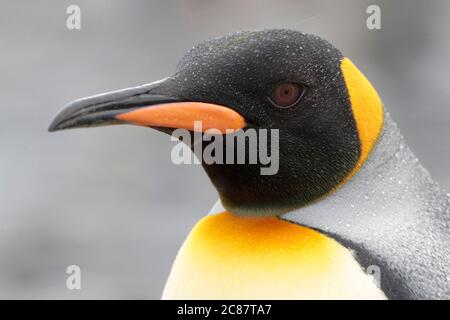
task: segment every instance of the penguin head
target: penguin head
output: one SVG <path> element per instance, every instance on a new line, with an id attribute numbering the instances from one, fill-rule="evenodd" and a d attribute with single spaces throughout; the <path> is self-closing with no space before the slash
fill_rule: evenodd
<path id="1" fill-rule="evenodd" d="M 354 175 L 366 160 L 382 129 L 383 115 L 382 103 L 375 90 L 359 70 L 332 45 L 317 36 L 289 30 L 265 30 L 240 32 L 201 43 L 187 52 L 178 65 L 173 75 L 157 82 L 76 100 L 65 107 L 56 117 L 50 127 L 50 131 L 72 128 L 117 124 L 132 124 L 151 127 L 169 133 L 178 128 L 184 128 L 190 132 L 214 129 L 217 136 L 228 138 L 238 130 L 248 137 L 256 137 L 256 148 L 236 143 L 228 150 L 223 142 L 223 163 L 202 164 L 218 192 L 225 208 L 234 213 L 245 215 L 279 215 L 326 196 Z M 263 147 L 277 164 L 273 173 L 263 174 L 261 169 L 268 165 L 258 156 Z M 236 163 L 236 156 L 241 151 L 245 156 L 245 163 Z M 207 147 L 214 139 L 202 142 L 203 149 Z M 251 162 L 252 152 L 256 153 L 256 161 Z M 201 129 L 195 127 L 195 120 L 201 123 Z"/>

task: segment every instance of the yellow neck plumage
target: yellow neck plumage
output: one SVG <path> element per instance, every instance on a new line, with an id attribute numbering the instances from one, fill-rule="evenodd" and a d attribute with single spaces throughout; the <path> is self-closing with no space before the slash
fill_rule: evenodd
<path id="1" fill-rule="evenodd" d="M 193 229 L 180 250 L 173 266 L 163 294 L 163 299 L 334 299 L 381 299 L 385 296 L 376 286 L 371 278 L 362 270 L 349 251 L 332 239 L 308 228 L 285 221 L 275 217 L 262 218 L 237 216 L 227 212 L 204 217 Z"/>

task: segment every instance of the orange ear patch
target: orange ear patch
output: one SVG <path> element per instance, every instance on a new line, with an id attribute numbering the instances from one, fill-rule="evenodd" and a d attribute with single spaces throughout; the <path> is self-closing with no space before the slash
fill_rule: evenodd
<path id="1" fill-rule="evenodd" d="M 377 92 L 368 80 L 348 58 L 344 58 L 341 63 L 341 69 L 349 95 L 352 109 L 359 136 L 361 152 L 360 157 L 355 167 L 347 177 L 344 182 L 350 179 L 353 175 L 357 173 L 367 159 L 370 153 L 377 141 L 382 129 L 384 116 L 383 113 L 383 104 Z"/>

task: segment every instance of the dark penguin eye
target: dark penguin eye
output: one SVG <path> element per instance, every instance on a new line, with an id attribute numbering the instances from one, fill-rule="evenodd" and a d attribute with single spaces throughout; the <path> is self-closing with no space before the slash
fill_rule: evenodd
<path id="1" fill-rule="evenodd" d="M 295 83 L 280 83 L 273 87 L 269 98 L 272 103 L 277 107 L 282 108 L 288 108 L 293 106 L 297 104 L 303 96 L 306 90 L 306 87 Z"/>

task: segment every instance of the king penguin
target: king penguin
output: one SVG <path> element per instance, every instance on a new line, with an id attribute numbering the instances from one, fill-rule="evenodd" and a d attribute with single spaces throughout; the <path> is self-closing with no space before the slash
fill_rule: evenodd
<path id="1" fill-rule="evenodd" d="M 152 83 L 80 99 L 70 103 L 56 116 L 49 131 L 118 124 L 129 124 L 150 127 L 169 134 L 178 128 L 187 129 L 190 134 L 213 128 L 222 136 L 238 131 L 253 129 L 277 129 L 279 133 L 279 167 L 276 174 L 261 175 L 262 162 L 238 164 L 201 163 L 221 198 L 215 209 L 199 221 L 188 236 L 177 255 L 162 295 L 166 299 L 450 299 L 450 198 L 433 180 L 406 145 L 395 123 L 386 111 L 376 90 L 352 62 L 330 43 L 314 35 L 287 30 L 239 31 L 238 32 L 201 43 L 187 52 L 171 76 Z M 200 130 L 194 124 L 195 120 L 203 122 Z"/>

